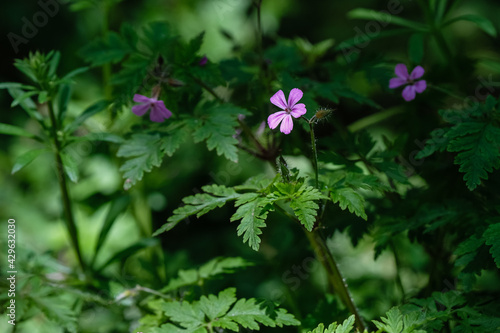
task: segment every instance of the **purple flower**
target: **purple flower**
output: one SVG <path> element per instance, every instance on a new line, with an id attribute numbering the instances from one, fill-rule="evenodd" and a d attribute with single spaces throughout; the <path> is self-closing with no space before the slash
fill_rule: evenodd
<path id="1" fill-rule="evenodd" d="M 288 103 L 282 90 L 280 90 L 271 97 L 270 100 L 273 104 L 279 107 L 284 110 L 271 114 L 268 118 L 268 124 L 271 129 L 276 128 L 281 121 L 280 131 L 285 134 L 289 134 L 293 128 L 293 123 L 292 116 L 295 118 L 299 118 L 307 112 L 306 109 L 305 104 L 301 103 L 297 104 L 297 102 L 303 97 L 303 92 L 297 88 L 293 88 L 289 94 Z"/>
<path id="2" fill-rule="evenodd" d="M 408 84 L 404 89 L 402 93 L 403 98 L 407 101 L 410 101 L 414 99 L 416 95 L 416 92 L 421 93 L 425 90 L 427 86 L 425 80 L 420 80 L 415 82 L 415 80 L 423 76 L 425 70 L 420 66 L 415 67 L 409 75 L 406 65 L 402 64 L 397 64 L 395 68 L 395 73 L 397 76 L 396 78 L 392 78 L 389 83 L 389 88 L 393 89 L 401 86 L 405 84 Z"/>
<path id="3" fill-rule="evenodd" d="M 172 112 L 168 110 L 165 106 L 163 101 L 153 97 L 151 98 L 138 94 L 134 94 L 133 101 L 141 104 L 132 107 L 132 112 L 138 116 L 143 116 L 151 108 L 150 120 L 154 122 L 162 122 L 166 119 L 170 118 L 172 116 Z"/>
<path id="4" fill-rule="evenodd" d="M 199 62 L 199 66 L 203 66 L 202 67 L 206 65 L 208 61 L 208 57 L 207 59 L 206 55 L 204 55 Z"/>

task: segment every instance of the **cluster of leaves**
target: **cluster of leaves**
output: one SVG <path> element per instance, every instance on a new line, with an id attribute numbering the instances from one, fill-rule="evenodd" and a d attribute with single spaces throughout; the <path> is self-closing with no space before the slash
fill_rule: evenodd
<path id="1" fill-rule="evenodd" d="M 194 287 L 199 286 L 204 288 L 206 282 L 217 278 L 224 274 L 229 274 L 253 264 L 239 257 L 214 258 L 197 269 L 180 270 L 177 277 L 172 279 L 161 291 L 165 293 L 181 295 L 182 299 L 150 298 L 146 299 L 148 307 L 155 313 L 144 316 L 140 321 L 141 325 L 136 331 L 161 332 L 211 332 L 217 327 L 233 331 L 240 331 L 240 327 L 258 331 L 261 325 L 272 327 L 295 326 L 301 323 L 283 308 L 277 308 L 274 304 L 254 299 L 236 298 L 236 288 L 227 288 L 216 295 L 212 294 L 195 299 Z"/>
<path id="2" fill-rule="evenodd" d="M 283 181 L 279 175 L 273 179 L 257 178 L 251 179 L 242 185 L 231 188 L 220 185 L 208 185 L 201 188 L 205 193 L 183 198 L 185 205 L 176 209 L 166 223 L 153 234 L 158 235 L 175 227 L 178 223 L 192 215 L 199 217 L 218 207 L 223 207 L 228 201 L 235 201 L 236 212 L 231 216 L 231 221 L 241 221 L 237 229 L 238 236 L 243 235 L 243 241 L 253 249 L 258 251 L 261 241 L 259 236 L 262 232 L 262 228 L 267 227 L 265 222 L 269 212 L 277 209 L 286 214 L 291 210 L 296 219 L 309 231 L 313 229 L 319 206 L 317 202 L 328 198 L 315 188 L 306 184 L 302 178 L 298 178 L 296 174 L 287 181 Z M 288 207 L 283 206 L 288 203 Z"/>
<path id="3" fill-rule="evenodd" d="M 202 296 L 198 301 L 169 302 L 162 300 L 148 303 L 156 313 L 156 315 L 141 319 L 142 326 L 137 329 L 159 333 L 174 332 L 212 332 L 214 328 L 218 327 L 236 332 L 240 331 L 240 327 L 255 330 L 260 330 L 259 324 L 271 327 L 295 326 L 301 323 L 284 309 L 271 307 L 254 299 L 236 298 L 236 288 L 228 288 L 215 295 Z"/>
<path id="4" fill-rule="evenodd" d="M 440 114 L 445 120 L 453 125 L 452 127 L 440 130 L 436 130 L 431 133 L 431 139 L 426 142 L 426 146 L 417 156 L 417 158 L 424 158 L 431 155 L 437 151 L 445 151 L 457 153 L 454 162 L 460 166 L 460 172 L 464 172 L 464 180 L 467 186 L 471 191 L 477 188 L 481 184 L 482 179 L 487 180 L 489 174 L 500 167 L 500 106 L 498 101 L 489 94 L 484 104 L 475 104 L 462 110 L 440 110 Z"/>

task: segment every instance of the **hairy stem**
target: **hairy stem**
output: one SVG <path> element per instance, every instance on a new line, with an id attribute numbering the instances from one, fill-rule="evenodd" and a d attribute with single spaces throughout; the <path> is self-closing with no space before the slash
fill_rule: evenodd
<path id="1" fill-rule="evenodd" d="M 318 175 L 318 162 L 316 146 L 316 142 L 314 130 L 314 125 L 310 120 L 309 122 L 310 128 L 311 142 L 313 154 L 312 162 L 314 170 L 315 176 L 315 186 L 318 190 L 319 188 Z"/>
<path id="2" fill-rule="evenodd" d="M 362 332 L 365 330 L 365 324 L 356 306 L 348 288 L 348 286 L 340 271 L 338 266 L 333 256 L 329 250 L 324 239 L 320 236 L 318 229 L 311 232 L 305 231 L 309 241 L 317 258 L 321 263 L 327 272 L 328 280 L 330 284 L 338 295 L 342 302 L 355 317 L 356 325 L 359 331 Z"/>
<path id="3" fill-rule="evenodd" d="M 348 288 L 348 286 L 340 271 L 338 266 L 333 256 L 329 250 L 324 239 L 320 234 L 318 228 L 310 232 L 304 229 L 304 231 L 317 258 L 321 264 L 322 264 L 326 271 L 329 285 L 338 295 L 342 302 L 355 317 L 357 327 L 359 332 L 363 332 L 366 326 L 356 306 Z M 292 215 L 280 206 L 276 205 L 277 209 L 287 217 L 300 224 L 296 217 Z"/>
<path id="4" fill-rule="evenodd" d="M 75 223 L 70 196 L 66 180 L 66 176 L 64 171 L 64 167 L 61 156 L 61 144 L 58 138 L 58 130 L 52 102 L 48 102 L 48 106 L 50 119 L 52 124 L 51 129 L 51 133 L 53 138 L 55 150 L 55 155 L 56 169 L 63 203 L 63 207 L 65 218 L 64 220 L 71 239 L 72 246 L 76 254 L 80 266 L 83 272 L 86 273 L 86 265 L 81 254 L 78 238 L 78 231 Z"/>

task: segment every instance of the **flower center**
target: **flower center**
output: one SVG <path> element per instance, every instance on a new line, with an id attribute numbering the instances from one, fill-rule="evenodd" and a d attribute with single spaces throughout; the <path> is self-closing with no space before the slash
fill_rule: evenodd
<path id="1" fill-rule="evenodd" d="M 291 111 L 287 106 L 287 109 L 286 107 L 284 111 L 288 113 L 291 113 Z"/>

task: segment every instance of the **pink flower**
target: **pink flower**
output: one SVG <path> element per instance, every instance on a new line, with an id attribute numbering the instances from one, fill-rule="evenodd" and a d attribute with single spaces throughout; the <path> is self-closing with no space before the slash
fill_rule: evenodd
<path id="1" fill-rule="evenodd" d="M 389 88 L 393 89 L 402 86 L 400 85 L 408 84 L 404 89 L 402 93 L 403 98 L 407 101 L 410 101 L 414 99 L 416 95 L 416 92 L 421 93 L 426 89 L 426 80 L 420 80 L 415 82 L 415 80 L 423 76 L 425 70 L 420 66 L 415 67 L 409 75 L 406 65 L 402 64 L 397 64 L 395 68 L 395 73 L 398 77 L 391 79 L 389 83 Z"/>
<path id="2" fill-rule="evenodd" d="M 151 98 L 138 94 L 134 94 L 133 101 L 141 104 L 132 107 L 132 112 L 138 116 L 143 116 L 151 108 L 150 120 L 154 122 L 162 122 L 166 119 L 170 118 L 172 116 L 172 112 L 168 110 L 165 106 L 163 101 L 153 97 Z"/>
<path id="3" fill-rule="evenodd" d="M 299 118 L 307 112 L 305 104 L 301 103 L 297 104 L 297 102 L 303 97 L 303 92 L 297 88 L 293 88 L 289 94 L 288 103 L 282 90 L 280 90 L 271 97 L 270 100 L 273 104 L 279 107 L 284 110 L 271 114 L 268 118 L 268 124 L 271 129 L 276 128 L 281 121 L 280 131 L 285 134 L 289 134 L 293 128 L 293 123 L 292 116 L 295 118 Z"/>

